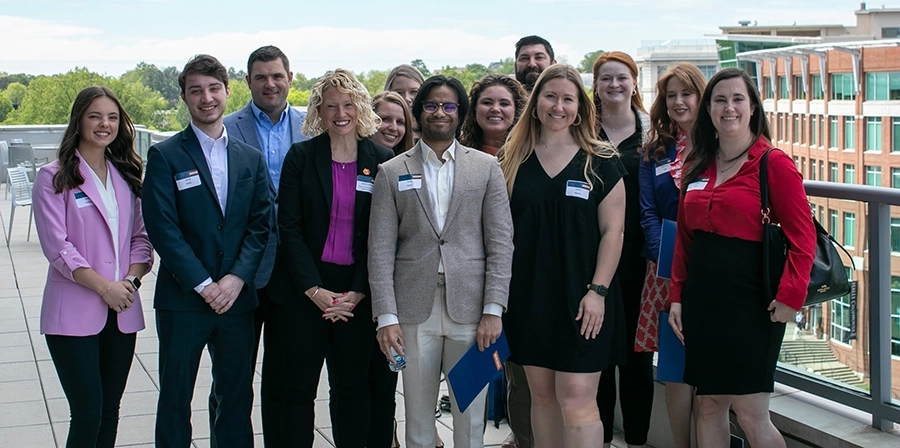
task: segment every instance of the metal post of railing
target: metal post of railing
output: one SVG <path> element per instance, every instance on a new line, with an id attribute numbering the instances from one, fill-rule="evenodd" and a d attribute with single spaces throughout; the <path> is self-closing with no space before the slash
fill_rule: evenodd
<path id="1" fill-rule="evenodd" d="M 869 264 L 869 281 L 867 287 L 868 293 L 870 344 L 870 390 L 872 398 L 872 426 L 880 430 L 893 427 L 891 421 L 885 418 L 885 405 L 891 402 L 891 337 L 890 326 L 891 322 L 890 277 L 890 206 L 880 202 L 868 202 Z"/>

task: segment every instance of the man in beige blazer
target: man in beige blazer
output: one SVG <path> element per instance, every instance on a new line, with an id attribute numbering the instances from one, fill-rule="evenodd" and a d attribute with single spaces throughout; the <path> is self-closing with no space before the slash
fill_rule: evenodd
<path id="1" fill-rule="evenodd" d="M 368 265 L 374 315 L 378 324 L 378 342 L 385 355 L 392 349 L 406 356 L 403 384 L 406 410 L 406 447 L 415 448 L 434 447 L 435 433 L 434 410 L 436 406 L 441 371 L 448 372 L 471 345 L 477 342 L 480 350 L 496 341 L 502 331 L 501 316 L 507 304 L 512 255 L 512 224 L 504 178 L 495 157 L 459 144 L 455 137 L 468 107 L 465 90 L 457 79 L 437 75 L 423 82 L 413 104 L 413 113 L 422 130 L 422 139 L 416 146 L 382 165 L 375 180 L 370 225 Z M 453 406 L 454 447 L 483 447 L 485 391 L 463 413 Z"/>

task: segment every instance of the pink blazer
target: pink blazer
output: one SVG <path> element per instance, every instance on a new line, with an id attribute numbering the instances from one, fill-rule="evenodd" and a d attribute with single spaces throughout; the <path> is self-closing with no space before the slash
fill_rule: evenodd
<path id="1" fill-rule="evenodd" d="M 152 250 L 142 218 L 140 199 L 135 196 L 124 179 L 111 163 L 107 162 L 114 187 L 119 211 L 119 245 L 115 249 L 102 199 L 86 162 L 78 155 L 80 172 L 86 181 L 77 188 L 56 194 L 53 185 L 53 177 L 60 168 L 58 160 L 45 166 L 38 172 L 33 191 L 34 217 L 43 253 L 50 263 L 43 295 L 40 330 L 42 334 L 85 336 L 98 334 L 105 325 L 109 308 L 96 292 L 75 282 L 72 271 L 82 267 L 91 268 L 110 281 L 122 280 L 128 271 L 130 264 L 143 263 L 151 264 L 153 260 Z M 135 333 L 145 327 L 139 294 L 135 293 L 135 302 L 127 311 L 118 314 L 118 328 L 124 333 Z M 115 258 L 116 250 L 119 254 L 120 278 L 115 278 Z M 75 200 L 83 194 L 91 201 Z"/>

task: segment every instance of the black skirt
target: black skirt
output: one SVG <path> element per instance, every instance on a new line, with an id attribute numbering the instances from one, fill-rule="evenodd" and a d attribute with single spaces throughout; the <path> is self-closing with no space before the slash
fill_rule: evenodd
<path id="1" fill-rule="evenodd" d="M 688 275 L 682 293 L 682 317 L 686 355 L 684 381 L 697 388 L 697 395 L 741 395 L 774 391 L 774 374 L 786 324 L 771 322 L 763 289 L 760 243 L 699 231 L 694 234 L 689 250 Z"/>

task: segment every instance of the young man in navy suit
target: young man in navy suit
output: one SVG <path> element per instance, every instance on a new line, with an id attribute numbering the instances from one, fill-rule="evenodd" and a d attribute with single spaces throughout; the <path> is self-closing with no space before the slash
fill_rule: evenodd
<path id="1" fill-rule="evenodd" d="M 213 392 L 217 407 L 210 430 L 211 446 L 253 447 L 253 437 L 250 417 L 252 406 L 252 358 L 254 340 L 253 312 L 258 302 L 254 280 L 265 250 L 270 230 L 271 202 L 265 161 L 259 151 L 228 136 L 222 120 L 229 91 L 227 72 L 219 61 L 208 55 L 198 55 L 189 61 L 179 77 L 181 96 L 191 115 L 191 126 L 149 150 L 143 193 L 143 211 L 150 240 L 161 259 L 155 293 L 156 324 L 159 341 L 159 374 L 160 388 L 156 424 L 156 447 L 188 447 L 191 442 L 191 401 L 202 351 L 207 346 L 212 362 Z"/>

